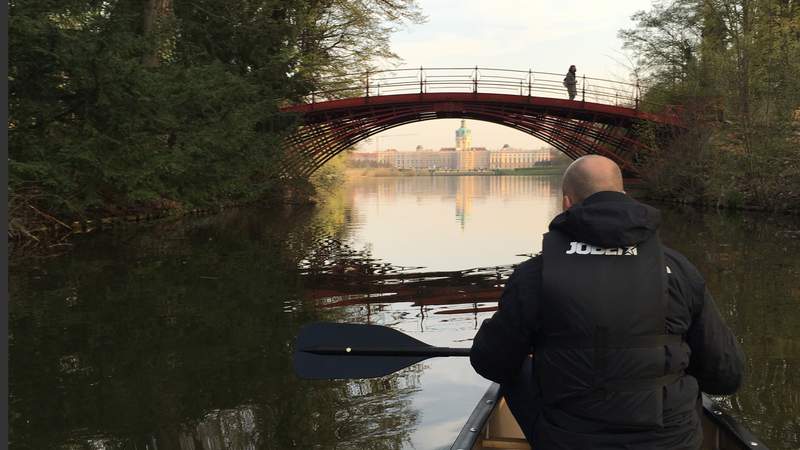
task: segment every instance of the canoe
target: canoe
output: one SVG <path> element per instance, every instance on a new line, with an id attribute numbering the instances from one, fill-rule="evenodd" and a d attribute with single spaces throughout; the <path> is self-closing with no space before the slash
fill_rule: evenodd
<path id="1" fill-rule="evenodd" d="M 531 445 L 526 441 L 520 428 L 510 412 L 504 399 L 500 396 L 498 384 L 492 383 L 471 414 L 452 446 L 450 450 L 493 450 L 498 449 L 531 450 Z M 703 441 L 702 450 L 768 450 L 766 445 L 719 407 L 704 394 L 702 400 Z"/>

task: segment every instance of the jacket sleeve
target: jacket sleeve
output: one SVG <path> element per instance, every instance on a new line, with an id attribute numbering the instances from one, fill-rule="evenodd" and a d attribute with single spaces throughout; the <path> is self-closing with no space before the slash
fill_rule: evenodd
<path id="1" fill-rule="evenodd" d="M 702 300 L 699 306 L 700 310 L 695 313 L 687 335 L 687 341 L 692 351 L 689 365 L 687 372 L 698 380 L 700 390 L 713 395 L 726 395 L 735 393 L 743 382 L 744 368 L 744 355 L 733 333 L 724 322 L 715 304 L 711 295 L 704 284 L 697 294 Z"/>
<path id="2" fill-rule="evenodd" d="M 498 309 L 493 316 L 482 323 L 474 339 L 470 354 L 470 361 L 476 372 L 488 379 L 502 384 L 512 381 L 518 375 L 525 357 L 531 353 L 536 311 L 541 275 L 541 258 L 534 258 L 519 266 L 507 281 L 498 305 Z"/>

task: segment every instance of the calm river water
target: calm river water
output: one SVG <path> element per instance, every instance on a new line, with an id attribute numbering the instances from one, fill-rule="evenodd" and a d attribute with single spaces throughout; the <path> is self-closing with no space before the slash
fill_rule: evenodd
<path id="1" fill-rule="evenodd" d="M 359 381 L 309 381 L 296 379 L 291 370 L 292 341 L 301 325 L 319 320 L 386 324 L 434 345 L 467 346 L 483 318 L 490 317 L 503 281 L 514 265 L 539 251 L 542 232 L 560 207 L 558 176 L 364 178 L 348 182 L 320 207 L 257 211 L 229 211 L 219 215 L 107 232 L 78 239 L 70 253 L 46 258 L 13 257 L 10 272 L 10 447 L 16 449 L 274 449 L 292 448 L 389 449 L 447 449 L 489 383 L 475 374 L 465 358 L 435 358 L 385 378 Z M 800 448 L 800 351 L 800 222 L 757 215 L 710 213 L 664 206 L 663 242 L 685 253 L 702 270 L 720 309 L 747 351 L 747 382 L 739 394 L 722 400 L 728 409 L 774 449 Z"/>

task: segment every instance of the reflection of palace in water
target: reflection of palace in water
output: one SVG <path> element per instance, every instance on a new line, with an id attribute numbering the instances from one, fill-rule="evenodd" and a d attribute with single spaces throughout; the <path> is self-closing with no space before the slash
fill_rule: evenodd
<path id="1" fill-rule="evenodd" d="M 465 226 L 474 206 L 475 201 L 490 198 L 497 198 L 504 201 L 518 199 L 541 198 L 549 198 L 560 190 L 560 178 L 552 176 L 420 176 L 416 177 L 362 179 L 352 188 L 352 195 L 357 196 L 367 195 L 376 197 L 379 203 L 394 201 L 397 197 L 414 197 L 418 199 L 432 198 L 454 199 L 456 217 L 462 228 Z"/>
<path id="2" fill-rule="evenodd" d="M 554 189 L 560 189 L 559 183 L 554 183 L 554 177 L 517 177 L 513 176 L 489 177 L 475 176 L 477 177 L 460 177 L 455 197 L 456 209 L 456 216 L 462 228 L 466 225 L 467 218 L 471 212 L 474 200 L 489 197 L 495 197 L 506 200 L 523 197 L 549 198 Z"/>

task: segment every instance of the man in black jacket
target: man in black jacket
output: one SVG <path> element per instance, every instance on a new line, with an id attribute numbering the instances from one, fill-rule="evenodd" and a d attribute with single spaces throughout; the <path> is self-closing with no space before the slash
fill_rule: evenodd
<path id="1" fill-rule="evenodd" d="M 501 384 L 505 396 L 526 437 L 538 449 L 698 449 L 703 437 L 697 403 L 701 391 L 713 394 L 734 394 L 743 377 L 743 355 L 732 333 L 724 323 L 697 269 L 681 254 L 660 244 L 658 237 L 659 211 L 625 196 L 619 167 L 611 160 L 598 156 L 587 156 L 574 161 L 565 172 L 563 183 L 563 212 L 553 219 L 543 240 L 542 253 L 520 265 L 508 279 L 495 316 L 484 321 L 474 339 L 470 359 L 477 373 Z"/>

